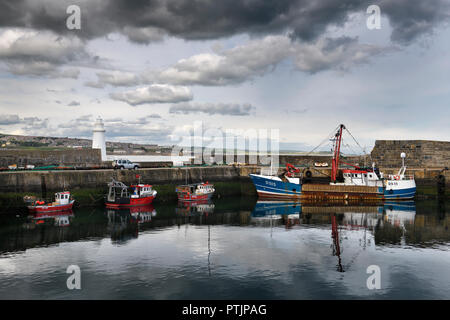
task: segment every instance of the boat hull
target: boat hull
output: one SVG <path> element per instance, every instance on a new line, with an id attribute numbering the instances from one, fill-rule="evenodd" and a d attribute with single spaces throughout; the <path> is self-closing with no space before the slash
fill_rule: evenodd
<path id="1" fill-rule="evenodd" d="M 76 200 L 71 200 L 68 204 L 60 205 L 44 205 L 28 206 L 28 210 L 32 213 L 41 213 L 58 212 L 62 211 L 71 210 L 75 201 Z"/>
<path id="2" fill-rule="evenodd" d="M 179 201 L 206 201 L 210 200 L 213 196 L 214 192 L 203 194 L 187 194 L 179 192 L 177 195 Z"/>
<path id="3" fill-rule="evenodd" d="M 392 189 L 388 190 L 384 190 L 384 195 L 383 195 L 385 200 L 410 200 L 414 198 L 416 193 L 416 187 L 412 187 L 410 188 L 397 189 L 393 190 Z"/>
<path id="4" fill-rule="evenodd" d="M 416 185 L 413 179 L 407 180 L 386 180 L 386 187 L 384 191 L 384 199 L 389 200 L 406 200 L 413 199 L 416 193 Z"/>
<path id="5" fill-rule="evenodd" d="M 309 184 L 304 185 L 283 181 L 276 177 L 259 175 L 250 173 L 250 177 L 256 189 L 259 198 L 268 199 L 286 199 L 329 200 L 365 200 L 369 201 L 388 200 L 409 200 L 414 198 L 416 192 L 416 188 L 414 180 L 404 181 L 396 181 L 395 184 L 388 182 L 386 188 L 382 187 L 361 186 L 338 184 L 321 184 L 323 185 Z"/>
<path id="6" fill-rule="evenodd" d="M 301 196 L 302 185 L 294 183 L 281 181 L 272 177 L 254 174 L 249 174 L 252 181 L 260 198 L 281 199 L 299 199 Z"/>
<path id="7" fill-rule="evenodd" d="M 147 196 L 149 197 L 135 198 L 118 198 L 114 201 L 106 201 L 105 203 L 107 207 L 114 208 L 123 208 L 139 206 L 147 206 L 151 204 L 155 198 L 155 196 Z"/>

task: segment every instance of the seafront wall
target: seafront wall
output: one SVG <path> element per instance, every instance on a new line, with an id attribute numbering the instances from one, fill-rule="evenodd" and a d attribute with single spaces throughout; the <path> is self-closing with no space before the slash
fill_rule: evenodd
<path id="1" fill-rule="evenodd" d="M 47 150 L 43 149 L 27 150 L 0 150 L 0 167 L 6 168 L 10 165 L 16 164 L 19 167 L 24 167 L 27 165 L 33 165 L 37 167 L 42 166 L 54 165 L 63 166 L 75 166 L 79 167 L 100 166 L 102 165 L 100 149 L 70 149 L 68 148 L 63 150 Z"/>
<path id="2" fill-rule="evenodd" d="M 395 168 L 401 166 L 401 160 L 400 155 L 402 152 L 406 153 L 406 166 L 413 168 L 425 168 L 429 169 L 438 168 L 450 167 L 450 141 L 409 140 L 377 140 L 371 154 L 372 159 L 381 167 Z"/>
<path id="3" fill-rule="evenodd" d="M 56 191 L 65 188 L 69 190 L 85 188 L 106 188 L 107 183 L 113 178 L 121 181 L 126 184 L 137 183 L 136 174 L 139 174 L 142 182 L 149 183 L 154 185 L 175 184 L 181 184 L 186 182 L 198 182 L 202 180 L 207 180 L 213 182 L 240 181 L 242 177 L 248 178 L 249 173 L 259 172 L 260 168 L 249 166 L 244 167 L 222 166 L 213 166 L 209 167 L 159 168 L 147 168 L 136 171 L 132 170 L 88 170 L 40 171 L 32 171 L 0 172 L 0 192 L 41 192 L 43 189 L 47 191 Z"/>

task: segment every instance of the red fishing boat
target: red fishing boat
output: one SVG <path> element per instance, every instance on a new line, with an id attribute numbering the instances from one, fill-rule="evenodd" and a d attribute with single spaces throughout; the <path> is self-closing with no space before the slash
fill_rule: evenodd
<path id="1" fill-rule="evenodd" d="M 207 183 L 200 183 L 184 185 L 179 185 L 176 189 L 178 200 L 183 201 L 190 201 L 207 200 L 211 199 L 215 191 L 213 184 Z"/>
<path id="2" fill-rule="evenodd" d="M 73 209 L 72 208 L 75 201 L 71 196 L 70 192 L 65 191 L 63 192 L 59 192 L 55 193 L 55 197 L 54 201 L 48 202 L 41 200 L 37 200 L 27 207 L 31 213 L 44 213 L 62 211 Z"/>
<path id="3" fill-rule="evenodd" d="M 132 185 L 129 187 L 119 181 L 113 180 L 108 184 L 109 190 L 107 195 L 105 201 L 106 206 L 111 208 L 116 207 L 122 207 L 145 206 L 150 205 L 156 197 L 157 191 L 152 189 L 152 185 L 139 183 L 135 185 Z"/>

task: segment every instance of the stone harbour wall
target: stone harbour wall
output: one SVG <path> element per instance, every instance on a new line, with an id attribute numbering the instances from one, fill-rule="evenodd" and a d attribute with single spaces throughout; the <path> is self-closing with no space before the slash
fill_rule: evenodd
<path id="1" fill-rule="evenodd" d="M 409 140 L 377 140 L 371 154 L 373 160 L 379 167 L 392 168 L 396 168 L 401 166 L 401 160 L 400 155 L 402 152 L 406 153 L 405 163 L 408 167 L 417 168 L 439 168 L 450 167 L 450 141 Z"/>
<path id="2" fill-rule="evenodd" d="M 102 165 L 100 149 L 68 149 L 64 150 L 49 150 L 41 149 L 31 150 L 0 150 L 0 167 L 6 168 L 10 165 L 16 164 L 19 167 L 24 167 L 27 165 L 33 165 L 37 167 L 42 166 L 56 165 L 63 166 L 75 166 L 79 167 L 100 166 Z"/>

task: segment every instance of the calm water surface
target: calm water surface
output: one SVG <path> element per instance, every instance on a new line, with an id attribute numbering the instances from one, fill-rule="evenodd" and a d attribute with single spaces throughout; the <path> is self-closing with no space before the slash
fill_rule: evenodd
<path id="1" fill-rule="evenodd" d="M 52 216 L 31 216 L 19 210 L 10 210 L 0 216 L 0 299 L 355 299 L 450 299 L 450 204 L 439 204 L 433 201 L 367 206 L 257 202 L 252 199 L 229 198 L 188 206 L 158 203 L 138 210 L 109 210 L 102 208 L 76 208 L 72 211 Z M 67 290 L 66 281 L 69 276 L 66 272 L 68 265 L 78 265 L 81 270 L 81 290 Z M 369 276 L 366 272 L 369 265 L 378 265 L 381 271 L 381 289 L 369 290 L 366 283 Z"/>

